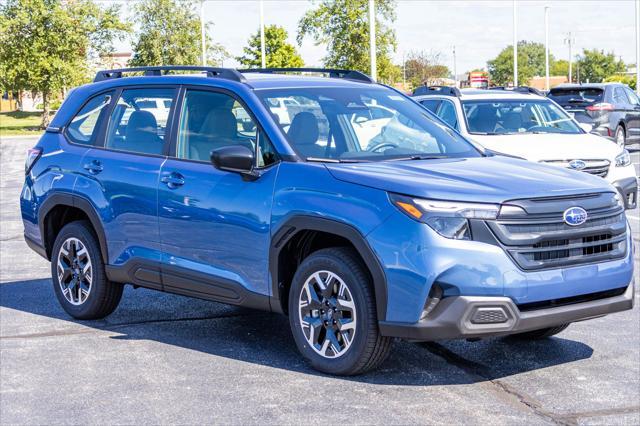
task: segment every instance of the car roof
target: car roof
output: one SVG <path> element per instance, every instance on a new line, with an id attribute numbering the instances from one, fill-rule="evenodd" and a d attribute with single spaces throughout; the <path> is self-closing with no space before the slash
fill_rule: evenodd
<path id="1" fill-rule="evenodd" d="M 208 77 L 205 73 L 174 74 L 146 76 L 132 76 L 106 79 L 79 87 L 121 87 L 154 84 L 170 85 L 185 84 L 190 84 L 217 87 L 229 87 L 238 85 L 257 90 L 266 89 L 278 89 L 312 87 L 330 87 L 345 88 L 381 87 L 379 84 L 344 78 L 334 78 L 310 75 L 274 74 L 246 71 L 242 72 L 243 81 L 234 81 L 230 79 L 218 77 Z"/>
<path id="2" fill-rule="evenodd" d="M 625 84 L 618 82 L 605 82 L 603 83 L 584 83 L 580 84 L 570 83 L 561 84 L 552 88 L 551 90 L 558 89 L 572 89 L 587 88 L 585 89 L 592 88 L 603 89 L 609 86 L 625 86 Z"/>
<path id="3" fill-rule="evenodd" d="M 253 88 L 257 90 L 264 89 L 279 89 L 292 88 L 315 87 L 341 87 L 339 88 L 354 87 L 360 88 L 367 87 L 372 87 L 372 84 L 354 80 L 339 78 L 331 78 L 318 76 L 302 75 L 278 74 L 266 74 L 247 71 L 242 73 L 246 79 L 248 84 Z M 375 88 L 379 85 L 373 84 Z"/>
<path id="4" fill-rule="evenodd" d="M 541 96 L 507 90 L 496 90 L 474 89 L 462 89 L 458 98 L 463 101 L 466 100 L 489 100 L 493 99 L 510 100 L 536 100 L 547 99 Z M 437 94 L 431 95 L 421 95 L 413 97 L 418 100 L 434 98 L 443 99 L 454 99 L 457 97 Z"/>

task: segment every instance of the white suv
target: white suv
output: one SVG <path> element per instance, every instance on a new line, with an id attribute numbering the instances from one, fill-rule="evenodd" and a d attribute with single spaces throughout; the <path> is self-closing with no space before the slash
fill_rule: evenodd
<path id="1" fill-rule="evenodd" d="M 535 89 L 524 88 L 492 90 L 459 89 L 439 86 L 435 87 L 422 87 L 414 93 L 414 99 L 439 117 L 444 122 L 472 141 L 494 152 L 582 171 L 603 177 L 618 189 L 623 196 L 628 208 L 634 208 L 637 202 L 637 177 L 628 152 L 609 140 L 590 133 L 591 125 L 578 123 L 553 101 L 536 93 Z"/>

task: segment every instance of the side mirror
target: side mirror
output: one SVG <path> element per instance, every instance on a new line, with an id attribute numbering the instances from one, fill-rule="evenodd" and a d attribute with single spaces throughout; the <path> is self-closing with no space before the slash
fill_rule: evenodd
<path id="1" fill-rule="evenodd" d="M 593 129 L 593 125 L 586 123 L 580 122 L 579 125 L 586 133 L 590 133 Z"/>
<path id="2" fill-rule="evenodd" d="M 238 173 L 249 180 L 255 180 L 260 176 L 253 168 L 255 157 L 253 151 L 242 145 L 231 145 L 213 150 L 210 158 L 212 163 L 215 168 L 220 170 Z"/>

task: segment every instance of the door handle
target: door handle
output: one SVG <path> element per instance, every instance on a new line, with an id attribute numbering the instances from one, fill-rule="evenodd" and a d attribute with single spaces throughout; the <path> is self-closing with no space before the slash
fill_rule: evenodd
<path id="1" fill-rule="evenodd" d="M 184 178 L 181 174 L 174 172 L 170 174 L 161 178 L 161 182 L 166 184 L 170 189 L 174 189 L 179 187 L 185 184 Z"/>
<path id="2" fill-rule="evenodd" d="M 90 173 L 95 175 L 103 171 L 103 168 L 101 164 L 98 160 L 93 160 L 83 166 L 85 170 L 86 170 Z"/>

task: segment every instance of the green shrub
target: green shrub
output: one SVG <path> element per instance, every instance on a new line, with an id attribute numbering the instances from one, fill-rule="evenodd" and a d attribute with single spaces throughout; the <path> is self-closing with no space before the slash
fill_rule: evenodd
<path id="1" fill-rule="evenodd" d="M 631 89 L 635 90 L 636 88 L 636 80 L 635 76 L 623 75 L 613 75 L 608 77 L 603 81 L 608 82 L 619 82 L 625 84 L 627 84 Z"/>

